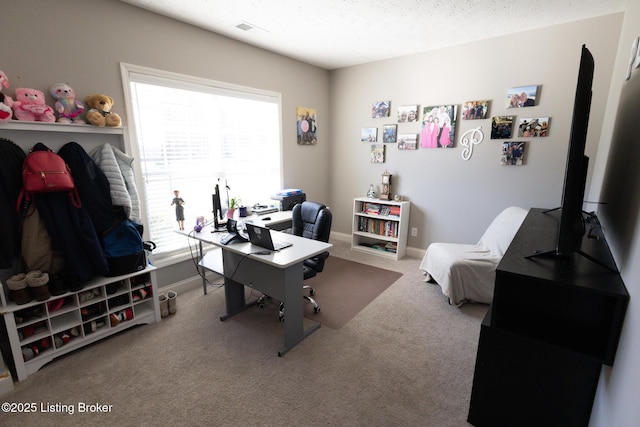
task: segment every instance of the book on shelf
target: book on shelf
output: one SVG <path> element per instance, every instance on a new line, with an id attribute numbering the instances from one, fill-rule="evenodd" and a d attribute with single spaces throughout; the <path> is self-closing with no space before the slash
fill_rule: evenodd
<path id="1" fill-rule="evenodd" d="M 381 251 L 393 253 L 397 253 L 397 244 L 392 242 L 387 242 L 389 243 L 378 243 L 368 244 L 362 243 L 359 245 L 363 246 L 370 247 L 369 248 Z"/>
<path id="2" fill-rule="evenodd" d="M 399 224 L 397 221 L 392 221 L 386 220 L 361 217 L 358 223 L 358 231 L 365 232 L 382 236 L 398 238 Z"/>
<path id="3" fill-rule="evenodd" d="M 400 206 L 394 205 L 390 205 L 368 202 L 364 202 L 362 208 L 362 212 L 366 214 L 374 215 L 389 216 L 400 216 L 400 212 L 401 210 Z"/>

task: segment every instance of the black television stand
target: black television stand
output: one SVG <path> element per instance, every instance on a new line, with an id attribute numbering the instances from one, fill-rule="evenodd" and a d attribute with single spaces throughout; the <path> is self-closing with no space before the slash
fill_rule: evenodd
<path id="1" fill-rule="evenodd" d="M 548 214 L 542 209 L 532 207 L 497 267 L 493 301 L 481 325 L 468 418 L 469 423 L 477 427 L 510 427 L 516 425 L 524 427 L 587 427 L 603 365 L 613 365 L 629 299 L 629 294 L 619 273 L 603 269 L 590 259 L 615 263 L 603 235 L 596 238 L 583 236 L 581 247 L 584 253 L 579 254 L 556 255 L 555 251 L 539 252 L 535 262 L 528 261 L 536 247 L 554 247 L 558 230 L 558 214 Z M 594 234 L 602 232 L 598 228 L 590 231 Z"/>

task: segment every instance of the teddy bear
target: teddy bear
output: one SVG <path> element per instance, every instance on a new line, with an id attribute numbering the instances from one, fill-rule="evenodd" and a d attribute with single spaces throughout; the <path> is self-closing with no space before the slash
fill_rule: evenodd
<path id="1" fill-rule="evenodd" d="M 11 108 L 13 101 L 11 97 L 2 93 L 2 87 L 7 88 L 9 87 L 8 79 L 4 72 L 0 70 L 0 122 L 6 122 L 11 120 L 13 113 Z"/>
<path id="2" fill-rule="evenodd" d="M 45 103 L 45 97 L 44 93 L 38 90 L 29 88 L 16 88 L 16 99 L 12 105 L 13 113 L 18 120 L 29 121 L 55 122 L 55 116 L 52 108 Z"/>
<path id="3" fill-rule="evenodd" d="M 80 101 L 76 99 L 75 91 L 68 85 L 64 83 L 56 83 L 50 87 L 50 93 L 56 101 L 54 106 L 59 116 L 57 122 L 71 124 L 69 123 L 81 124 L 85 122 L 80 116 L 84 110 L 84 104 Z"/>
<path id="4" fill-rule="evenodd" d="M 86 119 L 91 125 L 100 126 L 119 127 L 123 124 L 121 118 L 118 114 L 111 111 L 114 101 L 112 97 L 102 94 L 93 94 L 85 98 L 85 104 L 89 109 L 86 114 Z"/>

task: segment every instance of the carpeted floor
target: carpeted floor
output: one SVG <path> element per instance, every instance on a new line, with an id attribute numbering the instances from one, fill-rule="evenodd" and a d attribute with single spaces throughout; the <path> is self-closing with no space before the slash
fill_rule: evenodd
<path id="1" fill-rule="evenodd" d="M 262 309 L 255 307 L 221 323 L 219 317 L 224 311 L 224 290 L 212 288 L 206 297 L 199 286 L 178 296 L 178 312 L 156 324 L 140 326 L 96 343 L 50 363 L 24 381 L 15 384 L 15 390 L 2 397 L 3 402 L 36 403 L 36 413 L 0 413 L 0 426 L 96 426 L 100 425 L 151 426 L 416 426 L 451 427 L 468 426 L 466 421 L 481 320 L 488 309 L 486 305 L 468 304 L 460 308 L 450 307 L 438 286 L 422 282 L 418 259 L 408 257 L 395 261 L 351 251 L 347 242 L 335 242 L 331 255 L 404 274 L 340 329 L 322 327 L 282 357 L 276 355 L 283 342 L 283 326 L 277 319 L 277 303 Z M 82 403 L 108 405 L 103 413 L 79 412 Z M 47 412 L 42 410 L 59 403 L 75 411 Z"/>
<path id="2" fill-rule="evenodd" d="M 313 297 L 321 309 L 315 314 L 311 304 L 305 304 L 305 317 L 316 321 L 327 327 L 338 329 L 342 327 L 397 280 L 401 277 L 402 273 L 348 260 L 331 255 L 326 261 L 324 270 L 315 277 L 307 280 L 305 284 L 311 286 L 316 293 Z"/>

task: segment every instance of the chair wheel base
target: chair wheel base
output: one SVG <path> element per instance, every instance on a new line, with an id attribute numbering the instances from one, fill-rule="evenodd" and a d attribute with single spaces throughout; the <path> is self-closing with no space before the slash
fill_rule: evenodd
<path id="1" fill-rule="evenodd" d="M 271 297 L 267 295 L 264 295 L 260 296 L 256 302 L 257 306 L 262 309 L 265 308 L 267 302 L 271 300 Z"/>

